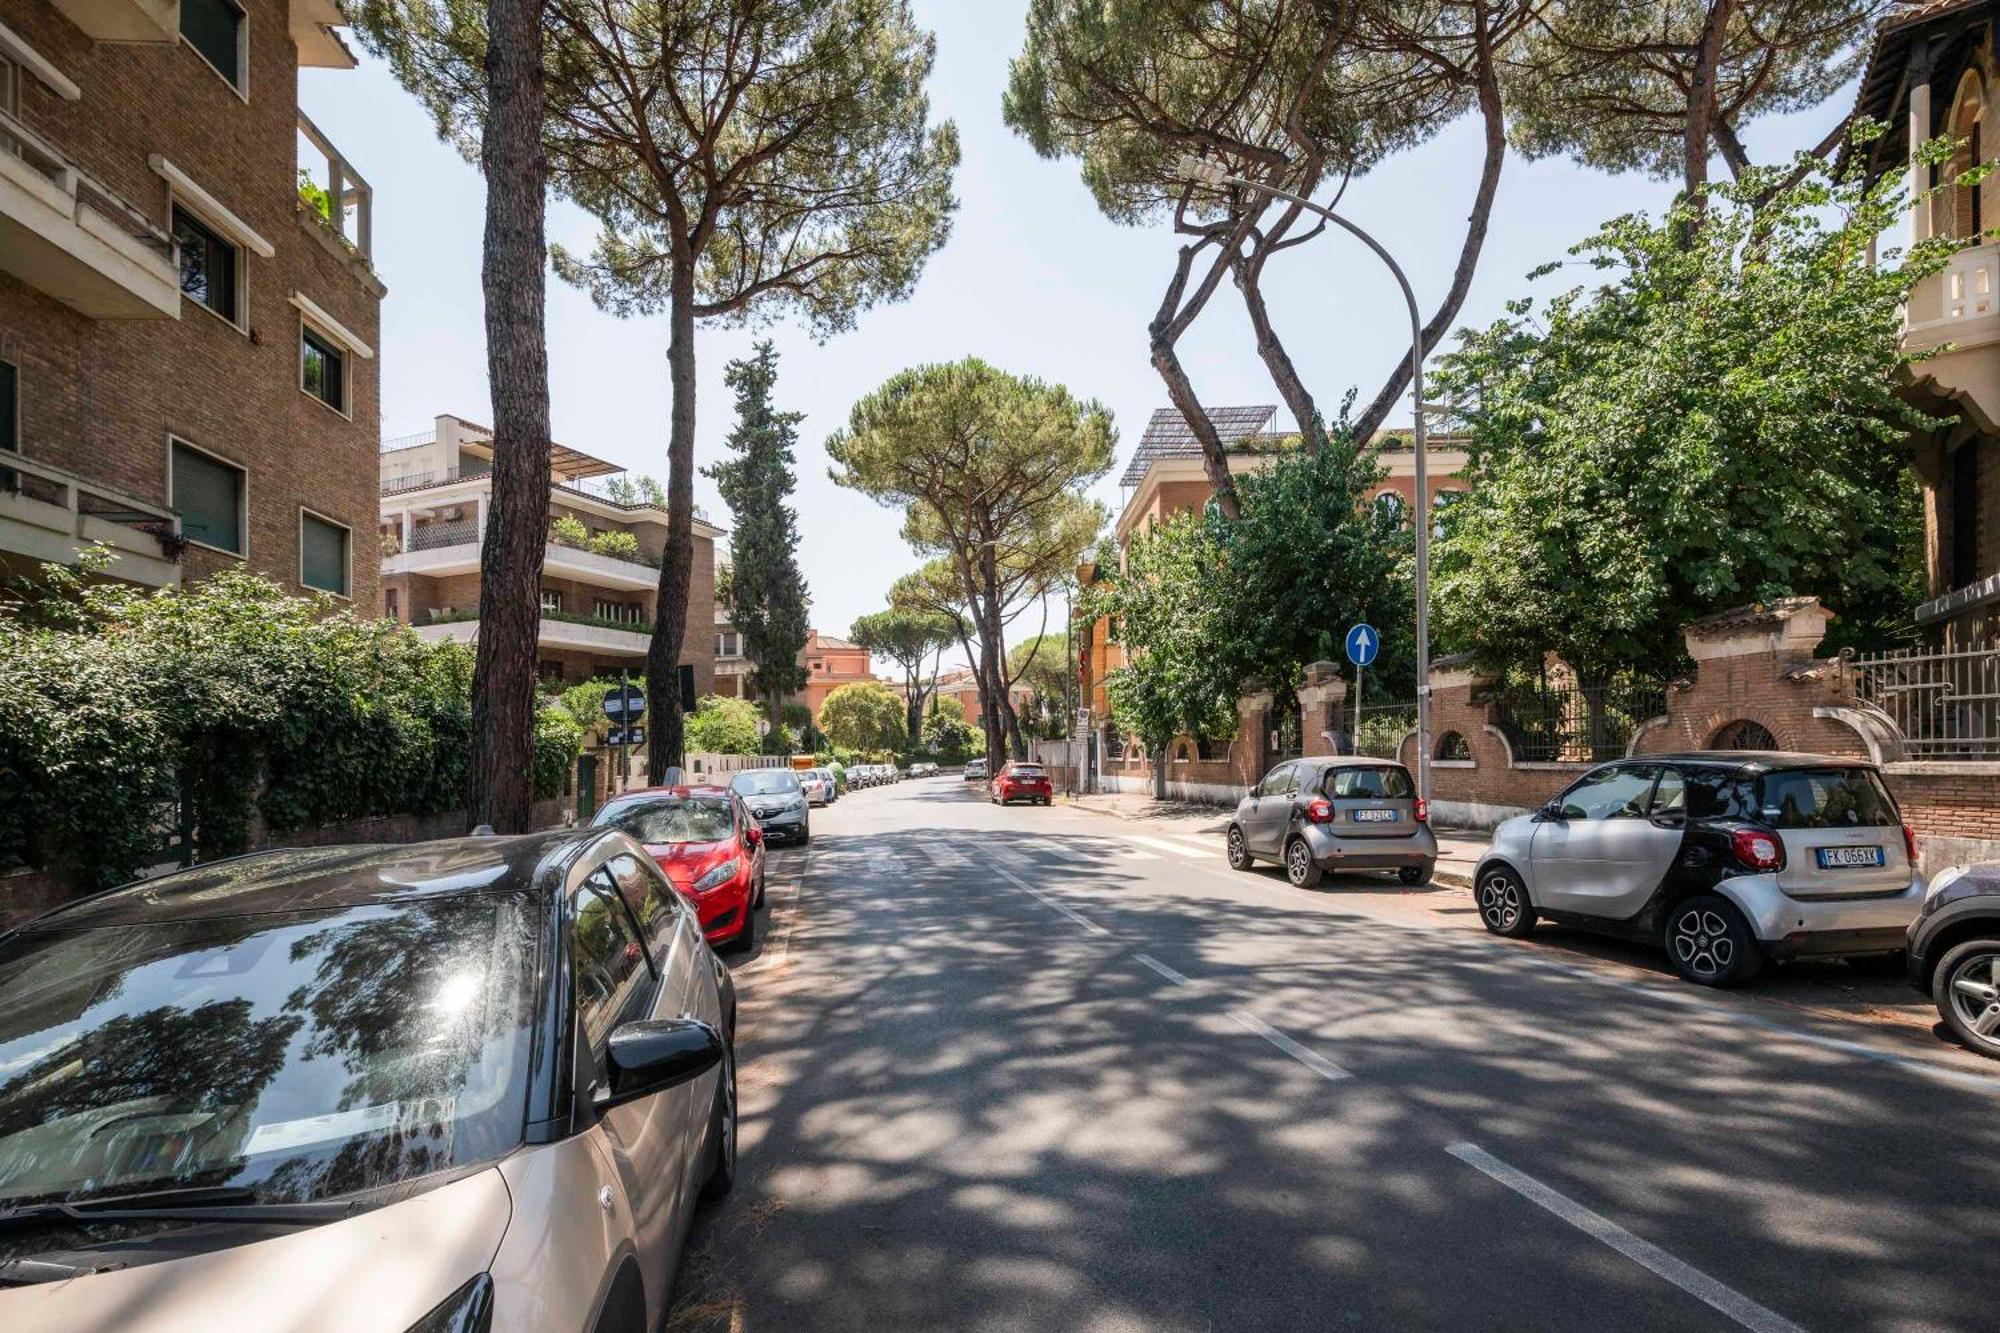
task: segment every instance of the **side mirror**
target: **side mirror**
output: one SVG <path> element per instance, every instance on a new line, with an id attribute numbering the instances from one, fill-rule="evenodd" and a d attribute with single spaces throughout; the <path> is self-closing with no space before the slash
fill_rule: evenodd
<path id="1" fill-rule="evenodd" d="M 596 1096 L 594 1106 L 599 1111 L 682 1085 L 719 1065 L 724 1053 L 724 1040 L 713 1026 L 693 1018 L 630 1021 L 614 1029 L 608 1042 L 609 1088 Z"/>
<path id="2" fill-rule="evenodd" d="M 745 830 L 745 841 L 752 847 L 762 846 L 765 836 L 761 827 L 754 825 Z"/>
<path id="3" fill-rule="evenodd" d="M 1551 800 L 1537 811 L 1537 819 L 1553 822 L 1566 822 L 1560 803 Z"/>

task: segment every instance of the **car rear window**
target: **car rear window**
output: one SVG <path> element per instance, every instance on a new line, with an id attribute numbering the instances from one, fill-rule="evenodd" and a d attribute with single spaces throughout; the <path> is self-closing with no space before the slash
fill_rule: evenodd
<path id="1" fill-rule="evenodd" d="M 731 781 L 732 788 L 741 795 L 765 795 L 800 792 L 802 786 L 799 779 L 789 768 L 740 771 Z"/>
<path id="2" fill-rule="evenodd" d="M 1336 767 L 1328 771 L 1322 788 L 1325 793 L 1336 798 L 1375 799 L 1408 799 L 1415 793 L 1409 772 L 1400 766 Z"/>
<path id="3" fill-rule="evenodd" d="M 1044 769 L 1038 765 L 1015 765 L 1012 771 L 1012 775 L 1017 778 L 1030 779 L 1039 779 L 1046 775 Z"/>
<path id="4" fill-rule="evenodd" d="M 1757 785 L 1758 816 L 1777 829 L 1869 827 L 1893 826 L 1901 823 L 1895 805 L 1875 771 L 1866 768 L 1828 768 L 1773 771 L 1762 776 Z"/>

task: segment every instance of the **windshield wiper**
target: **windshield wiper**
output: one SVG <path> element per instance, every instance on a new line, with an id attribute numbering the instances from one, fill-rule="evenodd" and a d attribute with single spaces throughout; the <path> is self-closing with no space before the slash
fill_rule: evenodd
<path id="1" fill-rule="evenodd" d="M 314 1225 L 351 1216 L 366 1206 L 357 1200 L 334 1200 L 291 1203 L 260 1203 L 254 1190 L 243 1186 L 216 1186 L 148 1191 L 130 1194 L 89 1198 L 73 1202 L 53 1201 L 0 1209 L 0 1227 L 31 1222 L 66 1221 L 76 1223 L 146 1220 L 231 1221 L 279 1225 Z"/>

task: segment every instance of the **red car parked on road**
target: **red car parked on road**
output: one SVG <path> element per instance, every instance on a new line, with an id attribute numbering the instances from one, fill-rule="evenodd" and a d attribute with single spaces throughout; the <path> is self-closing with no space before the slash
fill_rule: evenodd
<path id="1" fill-rule="evenodd" d="M 705 936 L 712 945 L 729 943 L 746 951 L 754 945 L 756 926 L 755 910 L 763 905 L 765 890 L 765 837 L 755 820 L 732 790 L 714 786 L 656 787 L 627 793 L 607 802 L 593 820 L 593 827 L 614 825 L 641 843 L 684 898 L 694 904 Z"/>
<path id="2" fill-rule="evenodd" d="M 989 800 L 1004 805 L 1018 799 L 1045 806 L 1052 802 L 1052 784 L 1046 770 L 1040 764 L 1021 762 L 1008 762 L 989 785 Z"/>

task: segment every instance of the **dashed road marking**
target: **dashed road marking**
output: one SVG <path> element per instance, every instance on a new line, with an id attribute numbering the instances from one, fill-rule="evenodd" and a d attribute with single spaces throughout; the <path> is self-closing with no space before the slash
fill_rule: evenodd
<path id="1" fill-rule="evenodd" d="M 1190 979 L 1183 974 L 1145 953 L 1134 954 L 1135 960 L 1173 984 L 1179 986 L 1190 985 Z"/>
<path id="2" fill-rule="evenodd" d="M 1198 849 L 1175 842 L 1140 835 L 1126 834 L 1124 840 L 1155 849 L 1174 853 L 1181 856 L 1195 858 L 1207 858 L 1214 854 L 1213 849 Z"/>
<path id="3" fill-rule="evenodd" d="M 1262 1038 L 1281 1051 L 1329 1081 L 1352 1077 L 1350 1072 L 1298 1042 L 1283 1032 L 1244 1010 L 1233 1010 L 1229 1016 L 1239 1024 Z"/>
<path id="4" fill-rule="evenodd" d="M 1083 916 L 1044 892 L 1038 889 L 995 861 L 991 865 L 993 871 L 1020 889 L 1063 915 L 1087 931 L 1101 935 L 1110 935 L 1107 929 Z"/>
<path id="5" fill-rule="evenodd" d="M 1754 1333 L 1805 1333 L 1799 1326 L 1499 1159 L 1470 1142 L 1449 1145 L 1445 1151 L 1713 1308 Z"/>

